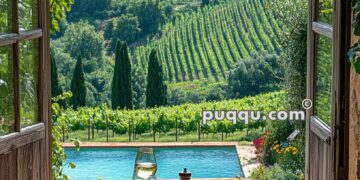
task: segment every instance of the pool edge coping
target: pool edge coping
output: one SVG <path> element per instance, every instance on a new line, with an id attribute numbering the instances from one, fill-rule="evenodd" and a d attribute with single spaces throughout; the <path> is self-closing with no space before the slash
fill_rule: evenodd
<path id="1" fill-rule="evenodd" d="M 149 147 L 206 147 L 210 146 L 212 147 L 237 146 L 251 146 L 249 145 L 240 145 L 236 142 L 80 142 L 80 147 L 83 148 L 128 148 Z M 62 143 L 62 147 L 67 148 L 73 148 L 76 146 L 72 143 Z"/>
<path id="2" fill-rule="evenodd" d="M 261 164 L 257 161 L 249 162 L 256 158 L 254 145 L 241 145 L 237 142 L 80 142 L 80 147 L 83 148 L 128 148 L 151 147 L 161 148 L 182 147 L 235 147 L 241 170 L 247 179 L 250 175 L 252 170 L 253 170 Z M 62 148 L 73 148 L 76 146 L 72 143 L 62 143 Z M 245 150 L 245 156 L 243 155 Z"/>

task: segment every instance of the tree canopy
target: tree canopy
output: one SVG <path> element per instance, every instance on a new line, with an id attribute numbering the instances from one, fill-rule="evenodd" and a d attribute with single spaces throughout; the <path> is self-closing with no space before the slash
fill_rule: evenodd
<path id="1" fill-rule="evenodd" d="M 54 33 L 60 30 L 59 23 L 62 20 L 66 17 L 66 12 L 70 11 L 71 10 L 71 6 L 74 2 L 74 0 L 50 0 L 50 5 L 51 23 L 50 30 L 53 34 Z"/>
<path id="2" fill-rule="evenodd" d="M 83 74 L 82 60 L 81 56 L 78 56 L 77 62 L 75 68 L 73 76 L 71 83 L 71 91 L 73 95 L 71 98 L 71 104 L 75 110 L 76 109 L 77 109 L 86 105 L 86 90 L 84 72 Z"/>
<path id="3" fill-rule="evenodd" d="M 62 89 L 59 83 L 58 73 L 57 69 L 56 60 L 54 58 L 53 52 L 52 50 L 50 54 L 51 58 L 51 88 L 52 86 L 51 91 L 52 97 L 56 97 L 62 94 Z"/>
<path id="4" fill-rule="evenodd" d="M 279 82 L 282 74 L 281 73 L 280 67 L 277 61 L 278 56 L 274 55 L 267 55 L 265 56 L 260 56 L 256 58 L 250 59 L 244 59 L 238 62 L 233 69 L 229 71 L 228 78 L 227 77 L 228 87 L 229 92 L 233 98 L 238 98 L 255 95 L 263 92 L 267 92 L 276 87 L 275 85 Z"/>
<path id="5" fill-rule="evenodd" d="M 132 99 L 131 76 L 131 65 L 128 50 L 127 44 L 126 43 L 122 43 L 118 40 L 117 45 L 115 57 L 115 68 L 112 83 L 112 95 L 111 93 L 112 108 L 115 109 L 119 108 L 122 109 L 126 108 L 127 109 L 132 109 L 133 107 Z"/>
<path id="6" fill-rule="evenodd" d="M 70 54 L 75 59 L 79 54 L 83 58 L 88 60 L 94 58 L 100 61 L 102 57 L 103 44 L 104 40 L 103 36 L 95 31 L 95 27 L 91 25 L 85 21 L 81 21 L 79 22 L 70 24 L 67 28 L 61 40 L 64 45 L 64 50 Z"/>
<path id="7" fill-rule="evenodd" d="M 162 64 L 158 59 L 156 50 L 152 50 L 149 57 L 148 66 L 147 86 L 146 91 L 146 106 L 149 107 L 161 106 L 166 105 L 167 101 L 167 88 L 164 82 L 163 77 L 163 73 Z"/>

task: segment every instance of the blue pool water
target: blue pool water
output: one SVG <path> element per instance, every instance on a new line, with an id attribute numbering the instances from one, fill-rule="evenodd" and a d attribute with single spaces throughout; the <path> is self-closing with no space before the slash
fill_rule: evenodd
<path id="1" fill-rule="evenodd" d="M 154 148 L 158 168 L 157 173 L 157 178 L 178 178 L 178 173 L 184 167 L 188 168 L 192 173 L 192 178 L 221 178 L 241 176 L 244 175 L 240 166 L 235 147 L 204 147 L 198 148 L 192 147 L 190 148 L 187 147 L 183 148 Z M 138 150 L 134 148 L 84 148 L 78 152 L 73 149 L 65 149 L 68 158 L 66 162 L 74 162 L 78 166 L 74 169 L 65 168 L 64 173 L 68 175 L 72 179 L 76 180 L 89 179 L 98 179 L 100 176 L 103 180 L 112 179 L 130 180 L 133 174 L 135 158 Z"/>

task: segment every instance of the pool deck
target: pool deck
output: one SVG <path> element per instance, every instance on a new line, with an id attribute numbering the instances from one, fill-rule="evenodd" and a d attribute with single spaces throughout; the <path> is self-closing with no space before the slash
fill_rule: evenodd
<path id="1" fill-rule="evenodd" d="M 127 148 L 150 147 L 232 147 L 236 147 L 238 157 L 240 161 L 245 177 L 249 177 L 251 172 L 261 164 L 256 160 L 255 147 L 251 145 L 241 145 L 237 142 L 81 142 L 80 145 L 81 148 Z M 200 179 L 192 178 L 195 180 L 235 180 L 238 178 L 210 178 Z M 62 146 L 66 148 L 70 148 L 74 147 L 74 143 L 63 143 Z"/>

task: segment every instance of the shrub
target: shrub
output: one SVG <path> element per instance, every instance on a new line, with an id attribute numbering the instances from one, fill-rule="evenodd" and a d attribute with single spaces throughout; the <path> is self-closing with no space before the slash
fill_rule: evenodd
<path id="1" fill-rule="evenodd" d="M 249 59 L 244 59 L 236 64 L 233 69 L 229 71 L 227 81 L 228 85 L 229 95 L 232 98 L 238 98 L 255 95 L 263 92 L 267 92 L 278 89 L 276 85 L 280 82 L 279 76 L 281 76 L 280 72 L 281 72 L 279 64 L 277 62 L 277 55 L 267 55 L 265 56 L 260 56 L 255 58 Z"/>
<path id="2" fill-rule="evenodd" d="M 273 180 L 277 179 L 286 180 L 299 180 L 304 178 L 302 176 L 298 176 L 290 171 L 285 170 L 280 167 L 280 166 L 276 164 L 276 165 L 268 167 L 263 166 L 259 166 L 256 170 L 251 173 L 251 178 L 256 179 Z"/>

